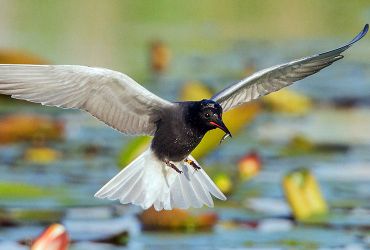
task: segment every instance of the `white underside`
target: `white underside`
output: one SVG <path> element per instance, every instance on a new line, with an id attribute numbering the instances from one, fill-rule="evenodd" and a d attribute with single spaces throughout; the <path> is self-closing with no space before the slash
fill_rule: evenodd
<path id="1" fill-rule="evenodd" d="M 183 162 L 174 163 L 183 173 L 180 174 L 155 157 L 149 147 L 148 149 L 127 166 L 97 192 L 94 197 L 105 199 L 118 200 L 123 204 L 131 203 L 140 206 L 144 209 L 147 209 L 153 205 L 156 210 L 180 208 L 185 209 L 192 207 L 198 208 L 206 205 L 213 208 L 213 202 L 211 194 L 217 198 L 223 200 L 227 199 L 205 172 L 204 169 L 196 170 L 187 163 Z M 189 155 L 188 158 L 198 164 L 193 157 Z"/>

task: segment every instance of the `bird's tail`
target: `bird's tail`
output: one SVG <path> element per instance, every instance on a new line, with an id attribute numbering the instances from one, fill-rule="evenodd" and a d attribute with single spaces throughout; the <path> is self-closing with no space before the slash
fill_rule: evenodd
<path id="1" fill-rule="evenodd" d="M 97 192 L 94 197 L 103 198 L 107 198 L 113 200 L 118 200 L 123 204 L 131 203 L 140 206 L 145 210 L 153 205 L 156 210 L 179 208 L 185 209 L 191 207 L 202 207 L 204 204 L 213 208 L 213 201 L 210 194 L 222 200 L 227 200 L 224 195 L 205 172 L 203 169 L 196 170 L 187 163 L 183 162 L 174 163 L 183 173 L 179 174 L 173 169 L 169 167 L 163 162 L 156 158 L 150 148 L 148 149 L 127 166 Z M 189 156 L 188 158 L 198 164 L 193 157 Z"/>

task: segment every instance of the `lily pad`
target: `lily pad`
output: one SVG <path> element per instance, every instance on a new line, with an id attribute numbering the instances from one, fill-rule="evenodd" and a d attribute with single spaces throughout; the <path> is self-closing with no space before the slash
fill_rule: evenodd
<path id="1" fill-rule="evenodd" d="M 188 232 L 196 230 L 211 230 L 218 220 L 218 217 L 216 213 L 204 213 L 196 215 L 186 210 L 177 209 L 169 210 L 155 211 L 153 207 L 149 209 L 144 211 L 139 217 L 143 225 L 144 230 L 148 230 L 179 231 L 188 231 Z"/>

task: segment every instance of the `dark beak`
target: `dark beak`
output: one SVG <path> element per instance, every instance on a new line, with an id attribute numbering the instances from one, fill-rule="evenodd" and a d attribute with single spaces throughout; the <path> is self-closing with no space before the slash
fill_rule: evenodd
<path id="1" fill-rule="evenodd" d="M 230 132 L 223 122 L 222 119 L 217 119 L 217 121 L 213 122 L 215 121 L 212 121 L 209 123 L 219 128 L 225 132 L 228 136 L 232 137 L 231 133 Z"/>

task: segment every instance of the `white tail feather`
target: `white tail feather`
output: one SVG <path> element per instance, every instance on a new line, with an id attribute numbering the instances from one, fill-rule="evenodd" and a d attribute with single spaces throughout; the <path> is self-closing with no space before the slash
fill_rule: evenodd
<path id="1" fill-rule="evenodd" d="M 213 208 L 213 201 L 210 194 L 222 200 L 227 200 L 223 194 L 208 176 L 203 169 L 195 171 L 192 166 L 184 162 L 173 163 L 184 173 L 180 174 L 155 157 L 153 153 L 149 148 L 126 167 L 99 190 L 94 196 L 98 198 L 107 198 L 113 200 L 118 200 L 123 204 L 130 203 L 141 206 L 144 210 L 152 206 L 158 211 L 163 209 L 170 210 L 174 208 L 180 208 L 185 209 L 191 207 L 201 207 L 205 205 Z M 192 156 L 187 157 L 198 164 Z"/>

